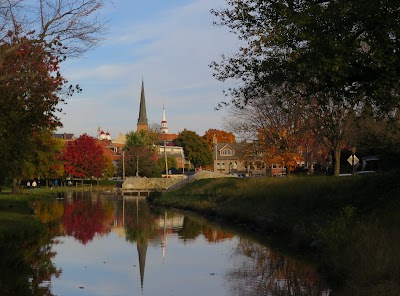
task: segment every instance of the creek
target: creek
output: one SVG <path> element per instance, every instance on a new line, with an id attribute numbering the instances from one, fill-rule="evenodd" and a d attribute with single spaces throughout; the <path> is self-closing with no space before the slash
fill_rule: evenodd
<path id="1" fill-rule="evenodd" d="M 31 278 L 32 295 L 144 295 L 148 296 L 161 295 L 175 296 L 192 295 L 227 295 L 231 296 L 242 295 L 329 295 L 330 289 L 320 277 L 313 265 L 282 253 L 243 235 L 200 217 L 185 213 L 151 207 L 143 197 L 134 197 L 108 196 L 93 192 L 71 191 L 54 200 L 35 202 L 34 209 L 37 217 L 48 227 L 32 260 L 35 275 L 42 275 Z"/>

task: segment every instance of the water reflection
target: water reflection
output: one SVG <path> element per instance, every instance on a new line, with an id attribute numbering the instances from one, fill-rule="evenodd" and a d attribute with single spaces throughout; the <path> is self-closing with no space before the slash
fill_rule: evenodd
<path id="1" fill-rule="evenodd" d="M 29 221 L 29 229 L 13 229 L 14 232 L 9 236 L 7 235 L 1 237 L 0 242 L 0 295 L 51 295 L 51 285 L 49 284 L 51 279 L 59 277 L 61 273 L 61 269 L 55 266 L 52 261 L 56 254 L 52 251 L 53 241 L 52 242 L 53 232 L 50 226 L 53 214 L 44 218 L 49 220 L 49 227 L 44 227 L 36 221 Z M 54 210 L 53 206 L 49 206 L 49 209 Z"/>
<path id="2" fill-rule="evenodd" d="M 299 296 L 328 295 L 329 292 L 316 273 L 314 267 L 306 263 L 285 256 L 264 246 L 259 245 L 247 240 L 239 239 L 238 243 L 231 256 L 235 268 L 230 271 L 227 275 L 227 280 L 229 283 L 231 292 L 230 295 L 266 295 Z"/>
<path id="3" fill-rule="evenodd" d="M 48 226 L 46 232 L 47 240 L 42 240 L 40 249 L 48 267 L 46 276 L 36 279 L 38 288 L 47 288 L 46 295 L 53 293 L 60 295 L 134 295 L 137 289 L 144 295 L 185 295 L 328 295 L 327 288 L 320 280 L 313 267 L 302 262 L 284 256 L 266 247 L 244 238 L 236 236 L 199 218 L 176 212 L 154 209 L 142 198 L 121 199 L 86 193 L 70 193 L 65 198 L 49 202 L 36 202 L 35 207 L 37 217 Z M 135 252 L 132 252 L 132 245 L 136 245 Z M 30 263 L 39 265 L 32 260 Z"/>

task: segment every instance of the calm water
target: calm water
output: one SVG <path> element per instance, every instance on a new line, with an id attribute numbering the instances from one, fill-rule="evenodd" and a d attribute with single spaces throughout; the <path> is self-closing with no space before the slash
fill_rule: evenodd
<path id="1" fill-rule="evenodd" d="M 130 197 L 125 199 L 99 195 L 95 193 L 70 193 L 66 198 L 53 201 L 35 203 L 37 217 L 48 225 L 48 241 L 44 240 L 38 255 L 43 260 L 37 260 L 42 266 L 44 276 L 32 280 L 37 283 L 35 295 L 129 295 L 174 295 L 178 296 L 187 295 L 258 295 L 329 295 L 328 290 L 312 266 L 285 256 L 265 246 L 227 231 L 198 217 L 188 216 L 181 213 L 150 208 L 144 198 L 134 198 Z"/>

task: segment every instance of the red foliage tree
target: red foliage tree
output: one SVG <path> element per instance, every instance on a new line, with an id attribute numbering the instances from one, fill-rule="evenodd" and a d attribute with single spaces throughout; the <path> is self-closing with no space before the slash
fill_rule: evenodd
<path id="1" fill-rule="evenodd" d="M 63 158 L 65 170 L 66 173 L 79 178 L 87 178 L 94 177 L 98 178 L 102 177 L 103 171 L 106 164 L 104 158 L 103 150 L 101 146 L 97 144 L 94 138 L 87 135 L 88 134 L 83 134 L 77 139 L 68 143 L 63 152 Z"/>

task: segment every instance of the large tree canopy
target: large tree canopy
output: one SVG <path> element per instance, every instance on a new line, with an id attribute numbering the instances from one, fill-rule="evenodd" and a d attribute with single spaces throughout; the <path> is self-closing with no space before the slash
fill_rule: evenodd
<path id="1" fill-rule="evenodd" d="M 227 0 L 228 8 L 212 11 L 220 20 L 219 24 L 227 26 L 243 41 L 238 53 L 232 56 L 223 56 L 220 63 L 212 63 L 217 78 L 224 81 L 230 78 L 242 80 L 245 84 L 231 90 L 237 101 L 246 101 L 254 97 L 254 92 L 270 90 L 268 87 L 280 86 L 286 83 L 299 87 L 311 98 L 313 96 L 322 101 L 333 96 L 335 100 L 356 103 L 360 100 L 366 100 L 383 110 L 388 110 L 399 104 L 400 52 L 400 12 L 397 0 L 356 0 L 352 1 L 342 0 L 282 0 Z"/>
<path id="2" fill-rule="evenodd" d="M 212 151 L 212 150 L 214 139 L 219 143 L 235 143 L 236 141 L 235 135 L 231 132 L 226 131 L 217 129 L 208 129 L 203 136 L 204 140 L 205 139 L 209 146 L 210 151 Z"/>
<path id="3" fill-rule="evenodd" d="M 21 37 L 30 37 L 22 43 L 39 44 L 45 45 L 50 50 L 68 56 L 76 56 L 80 55 L 97 44 L 103 38 L 103 34 L 105 30 L 105 20 L 101 19 L 99 13 L 104 4 L 104 0 L 40 0 L 36 1 L 24 0 L 3 0 L 0 4 L 0 43 L 6 43 L 21 44 Z M 0 81 L 4 78 L 0 76 Z M 0 56 L 1 63 L 2 56 Z"/>
<path id="4" fill-rule="evenodd" d="M 82 0 L 78 1 L 66 0 L 33 1 L 27 0 L 5 0 L 0 2 L 0 103 L 2 107 L 0 112 L 0 179 L 13 178 L 13 192 L 17 192 L 18 179 L 23 175 L 24 165 L 30 160 L 33 146 L 40 150 L 41 145 L 36 145 L 34 135 L 44 129 L 52 131 L 62 125 L 56 114 L 61 110 L 60 104 L 64 102 L 65 97 L 80 89 L 79 86 L 73 87 L 67 87 L 67 82 L 60 72 L 60 63 L 68 57 L 76 57 L 97 44 L 101 40 L 105 22 L 99 19 L 99 11 L 103 4 L 103 0 Z"/>
<path id="5" fill-rule="evenodd" d="M 0 167 L 3 177 L 19 178 L 23 173 L 23 167 L 31 157 L 33 147 L 41 147 L 34 144 L 38 138 L 33 137 L 43 129 L 53 130 L 61 124 L 56 115 L 58 102 L 63 101 L 58 95 L 65 82 L 58 70 L 59 62 L 57 57 L 48 53 L 41 44 L 26 44 L 15 47 L 11 44 L 0 44 L 0 54 L 3 58 L 0 67 L 0 77 L 11 76 L 9 80 L 0 83 L 0 103 L 1 107 L 0 116 Z"/>
<path id="6" fill-rule="evenodd" d="M 84 134 L 77 139 L 68 143 L 63 152 L 63 157 L 65 172 L 70 175 L 74 177 L 83 178 L 93 178 L 91 177 L 101 178 L 103 175 L 103 171 L 106 166 L 106 164 L 102 147 L 98 144 L 96 142 L 94 138 Z"/>
<path id="7" fill-rule="evenodd" d="M 340 150 L 346 142 L 352 125 L 365 105 L 373 106 L 374 112 L 390 115 L 392 110 L 399 107 L 400 67 L 400 12 L 397 0 L 356 0 L 352 1 L 338 0 L 283 0 L 228 0 L 227 8 L 212 11 L 219 19 L 218 25 L 228 26 L 241 40 L 239 52 L 231 56 L 222 56 L 221 62 L 213 62 L 214 74 L 217 79 L 224 81 L 231 79 L 240 81 L 237 87 L 230 89 L 228 94 L 232 96 L 231 101 L 240 108 L 252 101 L 256 101 L 274 94 L 277 103 L 276 108 L 285 110 L 284 103 L 300 97 L 303 101 L 303 116 L 309 121 L 315 122 L 311 126 L 331 151 L 334 161 L 334 175 L 340 174 Z"/>
<path id="8" fill-rule="evenodd" d="M 204 167 L 212 164 L 212 154 L 205 139 L 200 136 L 193 131 L 188 130 L 184 129 L 183 131 L 179 133 L 178 138 L 174 140 L 175 145 L 183 147 L 186 159 L 192 162 L 195 167 L 203 166 Z"/>

